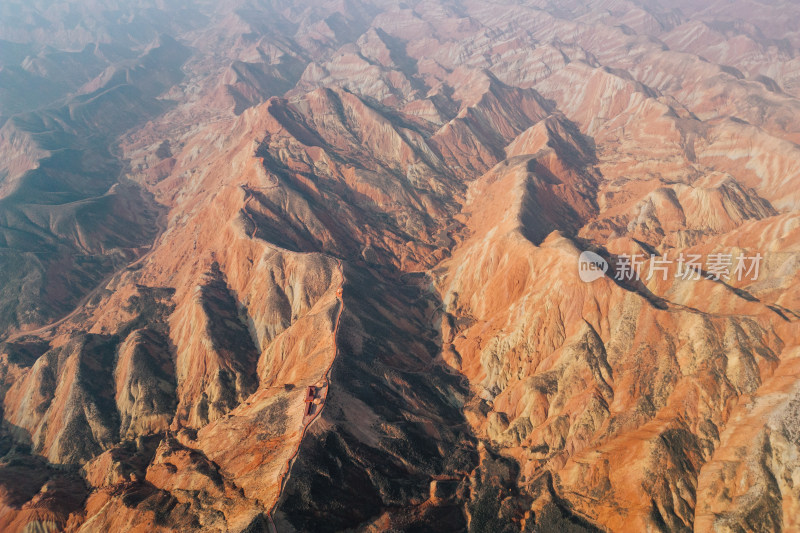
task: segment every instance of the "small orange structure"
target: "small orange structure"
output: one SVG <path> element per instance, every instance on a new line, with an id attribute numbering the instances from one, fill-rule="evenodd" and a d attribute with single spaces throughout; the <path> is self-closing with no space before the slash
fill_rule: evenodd
<path id="1" fill-rule="evenodd" d="M 313 386 L 309 386 L 307 389 L 307 393 L 305 399 L 305 403 L 313 402 L 314 399 L 316 394 L 316 388 Z"/>
<path id="2" fill-rule="evenodd" d="M 337 297 L 341 298 L 343 294 L 343 289 L 341 288 L 340 287 L 337 291 Z"/>
<path id="3" fill-rule="evenodd" d="M 304 412 L 305 416 L 309 416 L 313 413 L 314 409 L 314 402 L 316 394 L 316 387 L 312 386 L 308 386 L 305 398 L 305 408 Z"/>

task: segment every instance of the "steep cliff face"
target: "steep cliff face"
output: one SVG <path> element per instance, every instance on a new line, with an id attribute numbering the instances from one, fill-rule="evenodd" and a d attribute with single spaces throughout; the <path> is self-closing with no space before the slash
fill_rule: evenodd
<path id="1" fill-rule="evenodd" d="M 552 472 L 556 492 L 567 497 L 575 511 L 608 530 L 645 529 L 661 522 L 668 531 L 692 528 L 700 495 L 696 492 L 704 465 L 726 449 L 721 436 L 739 403 L 771 385 L 784 360 L 791 359 L 798 332 L 796 324 L 775 307 L 776 302 L 755 287 L 729 287 L 709 280 L 664 282 L 655 276 L 649 284 L 627 285 L 603 278 L 588 285 L 578 279 L 578 242 L 571 227 L 558 227 L 541 243 L 523 233 L 526 195 L 520 190 L 520 178 L 511 173 L 501 181 L 485 186 L 496 178 L 491 173 L 475 182 L 474 202 L 467 204 L 470 237 L 454 250 L 453 258 L 443 263 L 438 284 L 446 307 L 443 354 L 449 363 L 470 378 L 476 390 L 476 405 L 466 413 L 476 431 L 519 461 L 521 482 L 536 480 L 544 471 Z M 788 285 L 782 267 L 762 272 L 761 284 Z M 635 241 L 617 239 L 609 253 L 645 252 Z M 791 523 L 791 512 L 764 504 L 779 516 L 774 523 Z M 703 244 L 713 250 L 720 244 L 706 234 Z M 734 520 L 722 513 L 713 520 Z"/>
<path id="2" fill-rule="evenodd" d="M 4 531 L 791 531 L 798 526 L 798 378 L 800 247 L 798 140 L 797 5 L 713 2 L 701 8 L 679 0 L 666 7 L 647 2 L 346 2 L 291 2 L 54 4 L 44 11 L 15 1 L 0 6 L 0 279 L 0 528 Z M 587 250 L 607 271 L 586 282 L 578 265 Z M 618 276 L 634 257 L 640 275 Z M 698 256 L 697 271 L 678 262 Z"/>

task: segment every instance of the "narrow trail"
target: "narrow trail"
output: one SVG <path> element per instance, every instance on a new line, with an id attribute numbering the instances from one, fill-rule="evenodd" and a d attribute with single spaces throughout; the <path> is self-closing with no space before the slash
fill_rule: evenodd
<path id="1" fill-rule="evenodd" d="M 18 339 L 28 336 L 38 336 L 55 329 L 67 322 L 85 310 L 85 305 L 97 294 L 101 291 L 117 276 L 121 273 L 135 268 L 146 261 L 156 250 L 167 228 L 168 211 L 160 214 L 156 220 L 157 232 L 155 237 L 147 252 L 133 261 L 114 270 L 102 279 L 86 294 L 81 298 L 70 313 L 55 321 L 34 329 L 17 331 L 10 334 L 4 339 L 0 336 L 0 341 L 5 342 L 12 342 Z"/>
<path id="2" fill-rule="evenodd" d="M 311 424 L 320 416 L 327 402 L 327 397 L 330 391 L 330 373 L 339 351 L 338 344 L 338 335 L 341 317 L 344 309 L 343 292 L 343 288 L 346 281 L 343 268 L 342 261 L 337 258 L 338 266 L 341 276 L 341 282 L 337 292 L 337 298 L 340 304 L 335 323 L 333 333 L 334 354 L 329 365 L 323 374 L 322 379 L 325 385 L 320 389 L 325 391 L 318 409 L 310 419 L 306 422 L 304 417 L 303 427 L 296 448 L 281 471 L 281 475 L 279 483 L 279 492 L 274 504 L 267 513 L 271 528 L 271 533 L 277 533 L 277 528 L 274 522 L 273 517 L 274 512 L 281 500 L 286 483 L 291 473 L 291 469 L 299 451 L 306 433 Z"/>
<path id="3" fill-rule="evenodd" d="M 168 226 L 169 209 L 157 215 L 155 222 L 157 229 L 152 242 L 147 252 L 132 262 L 115 269 L 102 279 L 85 295 L 78 301 L 71 312 L 55 321 L 31 330 L 20 330 L 7 335 L 4 340 L 0 334 L 0 342 L 11 342 L 26 336 L 37 336 L 59 327 L 83 311 L 85 305 L 115 277 L 120 273 L 134 268 L 148 259 L 155 251 Z M 108 148 L 109 154 L 121 162 L 126 161 L 123 154 L 116 143 L 112 143 Z M 114 185 L 121 184 L 129 169 L 124 163 Z"/>
<path id="4" fill-rule="evenodd" d="M 170 210 L 166 210 L 155 219 L 157 229 L 152 243 L 144 254 L 131 262 L 114 270 L 98 282 L 93 289 L 83 296 L 69 313 L 53 322 L 46 324 L 34 329 L 16 331 L 7 335 L 5 339 L 0 334 L 0 342 L 12 342 L 23 337 L 41 335 L 57 328 L 72 319 L 84 310 L 84 306 L 113 279 L 122 272 L 133 269 L 147 260 L 157 249 L 163 236 L 167 229 Z M 280 183 L 275 178 L 275 182 L 262 187 L 250 187 L 246 185 L 238 185 L 245 193 L 245 205 L 243 211 L 251 222 L 254 228 L 250 237 L 255 239 L 258 227 L 252 216 L 246 209 L 253 196 L 253 190 L 269 190 L 279 187 Z M 118 177 L 118 182 L 123 178 L 125 170 Z M 259 158 L 261 166 L 263 166 L 263 158 Z"/>
<path id="5" fill-rule="evenodd" d="M 280 181 L 273 174 L 274 183 L 270 183 L 269 185 L 261 187 L 251 187 L 246 184 L 238 185 L 243 190 L 245 197 L 244 205 L 242 211 L 250 221 L 253 227 L 251 234 L 249 235 L 251 239 L 255 239 L 258 229 L 258 225 L 252 215 L 247 209 L 249 204 L 250 200 L 254 198 L 254 194 L 253 192 L 255 189 L 264 191 L 274 189 L 280 187 Z M 263 169 L 264 163 L 263 158 L 258 159 Z"/>

